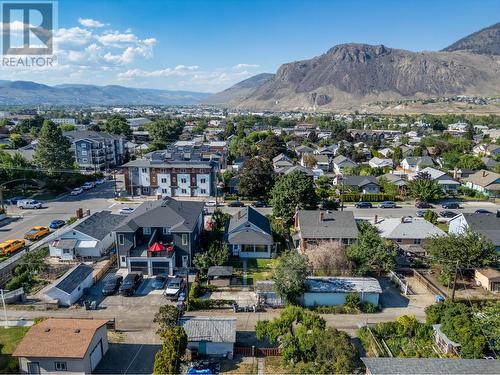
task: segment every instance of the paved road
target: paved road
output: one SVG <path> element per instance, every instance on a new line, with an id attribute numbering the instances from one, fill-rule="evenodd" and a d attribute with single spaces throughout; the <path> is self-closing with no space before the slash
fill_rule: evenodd
<path id="1" fill-rule="evenodd" d="M 115 203 L 111 200 L 114 196 L 114 187 L 113 182 L 109 181 L 77 196 L 66 196 L 54 201 L 50 201 L 44 204 L 45 208 L 37 210 L 21 210 L 16 207 L 8 206 L 8 213 L 13 216 L 17 217 L 10 221 L 0 223 L 0 242 L 8 239 L 23 238 L 25 233 L 35 225 L 48 225 L 53 219 L 61 219 L 66 220 L 75 214 L 77 209 L 81 208 L 85 211 L 90 209 L 91 213 L 107 209 L 115 209 L 119 208 L 119 204 Z"/>

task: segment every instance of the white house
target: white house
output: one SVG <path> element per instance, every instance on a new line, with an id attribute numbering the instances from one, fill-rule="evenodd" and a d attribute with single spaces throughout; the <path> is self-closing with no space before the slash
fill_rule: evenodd
<path id="1" fill-rule="evenodd" d="M 345 156 L 339 155 L 332 160 L 335 173 L 340 174 L 341 174 L 346 167 L 349 167 L 354 168 L 358 166 L 358 164 Z"/>
<path id="2" fill-rule="evenodd" d="M 449 233 L 458 234 L 463 234 L 467 229 L 481 234 L 487 239 L 491 241 L 495 246 L 498 252 L 500 252 L 500 210 L 495 213 L 490 214 L 480 213 L 462 213 L 449 220 Z"/>
<path id="3" fill-rule="evenodd" d="M 360 296 L 361 301 L 369 302 L 377 306 L 379 303 L 379 297 L 382 292 L 381 286 L 375 278 L 367 277 L 308 277 L 306 280 L 307 289 L 300 299 L 301 304 L 307 307 L 324 306 L 330 306 L 341 305 L 345 303 L 347 294 L 354 293 Z"/>
<path id="4" fill-rule="evenodd" d="M 44 294 L 50 298 L 58 301 L 59 305 L 69 307 L 81 298 L 87 288 L 90 288 L 93 284 L 93 268 L 87 265 L 81 263 L 68 271 L 63 276 L 56 281 L 54 286 L 50 287 Z"/>
<path id="5" fill-rule="evenodd" d="M 382 159 L 377 157 L 373 157 L 373 158 L 369 160 L 369 166 L 373 168 L 393 168 L 393 163 L 392 159 Z"/>
<path id="6" fill-rule="evenodd" d="M 188 337 L 188 348 L 197 350 L 199 354 L 214 356 L 231 356 L 234 352 L 234 345 L 236 341 L 236 318 L 217 317 L 185 316 L 179 320 L 179 325 L 183 327 Z"/>
<path id="7" fill-rule="evenodd" d="M 110 211 L 101 211 L 93 214 L 70 228 L 59 236 L 49 244 L 49 250 L 50 256 L 61 258 L 63 260 L 72 260 L 76 258 L 96 258 L 100 257 L 108 251 L 113 245 L 115 240 L 113 233 L 113 229 L 125 219 L 125 216 L 112 214 Z"/>
<path id="8" fill-rule="evenodd" d="M 431 158 L 427 156 L 424 156 L 420 157 L 407 157 L 401 161 L 401 166 L 405 171 L 418 172 L 425 168 L 426 167 L 434 166 L 434 162 L 433 162 L 432 158 Z"/>

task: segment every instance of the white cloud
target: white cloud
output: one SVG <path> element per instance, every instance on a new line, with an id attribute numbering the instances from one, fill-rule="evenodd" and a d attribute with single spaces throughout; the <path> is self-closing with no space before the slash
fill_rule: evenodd
<path id="1" fill-rule="evenodd" d="M 79 18 L 78 21 L 82 26 L 90 28 L 100 28 L 104 26 L 105 26 L 105 24 L 93 19 L 89 18 Z"/>
<path id="2" fill-rule="evenodd" d="M 249 64 L 241 63 L 234 66 L 233 65 L 233 69 L 237 70 L 253 68 L 257 68 L 260 67 L 259 65 L 255 64 Z"/>
<path id="3" fill-rule="evenodd" d="M 55 31 L 54 40 L 57 46 L 60 48 L 75 46 L 81 46 L 86 45 L 92 41 L 94 37 L 91 31 L 77 27 L 73 27 L 69 28 L 61 28 Z"/>
<path id="4" fill-rule="evenodd" d="M 117 46 L 121 44 L 128 44 L 135 43 L 139 40 L 136 35 L 131 33 L 120 33 L 116 31 L 115 32 L 111 32 L 97 37 L 98 41 L 102 44 L 108 46 Z"/>

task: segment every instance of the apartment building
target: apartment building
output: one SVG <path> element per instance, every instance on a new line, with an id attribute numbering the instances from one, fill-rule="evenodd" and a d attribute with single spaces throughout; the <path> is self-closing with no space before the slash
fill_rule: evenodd
<path id="1" fill-rule="evenodd" d="M 70 131 L 63 134 L 71 141 L 71 148 L 74 152 L 75 160 L 81 168 L 90 169 L 96 169 L 100 170 L 114 167 L 122 164 L 125 157 L 125 147 L 126 139 L 123 137 L 103 132 L 87 131 Z"/>

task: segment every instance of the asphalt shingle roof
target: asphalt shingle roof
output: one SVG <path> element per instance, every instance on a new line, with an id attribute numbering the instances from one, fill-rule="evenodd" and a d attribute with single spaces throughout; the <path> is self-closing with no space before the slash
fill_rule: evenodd
<path id="1" fill-rule="evenodd" d="M 188 341 L 194 342 L 203 341 L 225 343 L 236 343 L 236 318 L 208 317 L 193 317 L 185 316 L 179 320 L 179 325 L 184 328 L 188 337 Z"/>
<path id="2" fill-rule="evenodd" d="M 309 292 L 318 293 L 348 293 L 355 292 L 378 293 L 383 293 L 379 283 L 375 278 L 367 277 L 308 277 L 305 282 Z"/>
<path id="3" fill-rule="evenodd" d="M 500 374 L 500 361 L 496 360 L 476 359 L 455 359 L 433 358 L 396 358 L 372 357 L 368 358 L 364 357 L 362 360 L 370 374 L 375 375 L 396 374 L 419 375 L 470 374 Z"/>
<path id="4" fill-rule="evenodd" d="M 495 244 L 495 246 L 500 246 L 500 218 L 495 214 L 484 214 L 466 213 L 462 213 L 471 230 L 483 234 L 484 236 Z"/>
<path id="5" fill-rule="evenodd" d="M 366 185 L 371 184 L 379 185 L 379 183 L 376 177 L 377 176 L 344 176 L 344 184 L 348 186 L 355 186 L 362 187 Z"/>
<path id="6" fill-rule="evenodd" d="M 273 243 L 272 233 L 269 219 L 260 213 L 255 209 L 251 207 L 244 207 L 231 217 L 226 230 L 228 242 L 232 244 L 249 244 L 264 245 Z M 252 224 L 260 230 L 255 230 L 250 225 Z M 240 231 L 236 229 L 241 228 Z"/>
<path id="7" fill-rule="evenodd" d="M 196 227 L 198 218 L 203 211 L 204 203 L 195 201 L 180 201 L 167 197 L 163 199 L 155 201 L 149 201 L 142 204 L 128 216 L 116 230 L 118 232 L 135 232 L 138 228 L 149 227 L 167 227 L 171 228 L 171 232 L 192 232 Z"/>
<path id="8" fill-rule="evenodd" d="M 413 218 L 408 217 L 404 218 L 383 218 L 374 226 L 379 230 L 381 237 L 388 239 L 425 239 L 434 235 L 445 235 L 445 232 L 440 229 L 428 221 L 422 218 Z"/>
<path id="9" fill-rule="evenodd" d="M 93 214 L 71 229 L 76 230 L 98 240 L 101 240 L 116 228 L 125 218 L 123 215 L 119 215 L 113 214 L 109 211 L 101 211 Z"/>
<path id="10" fill-rule="evenodd" d="M 336 239 L 347 238 L 358 238 L 358 231 L 353 212 L 349 211 L 340 212 L 336 211 L 328 212 L 329 211 L 309 210 L 300 210 L 298 213 L 298 217 L 301 237 L 307 239 L 328 239 L 332 238 Z M 320 212 L 323 212 L 323 220 L 320 219 Z"/>
<path id="11" fill-rule="evenodd" d="M 87 265 L 81 263 L 70 270 L 64 274 L 60 280 L 54 287 L 67 293 L 70 294 L 81 285 L 82 282 L 93 272 L 93 268 Z"/>

